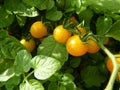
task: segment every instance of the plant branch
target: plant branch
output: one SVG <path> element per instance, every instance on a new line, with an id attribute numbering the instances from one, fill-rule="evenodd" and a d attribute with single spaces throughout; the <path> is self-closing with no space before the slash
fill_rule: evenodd
<path id="1" fill-rule="evenodd" d="M 23 82 L 27 80 L 27 78 L 33 74 L 34 72 L 34 70 L 32 71 L 26 76 L 24 78 Z"/>
<path id="2" fill-rule="evenodd" d="M 103 90 L 113 90 L 113 86 L 115 81 L 118 70 L 118 65 L 115 57 L 103 44 L 101 45 L 100 45 L 102 50 L 105 52 L 112 61 L 113 65 L 114 69 L 113 67 L 113 72 L 112 72 L 108 83 L 105 89 Z"/>

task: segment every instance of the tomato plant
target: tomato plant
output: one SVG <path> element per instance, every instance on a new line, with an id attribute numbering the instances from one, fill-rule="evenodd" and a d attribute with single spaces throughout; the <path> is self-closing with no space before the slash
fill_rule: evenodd
<path id="1" fill-rule="evenodd" d="M 0 90 L 120 90 L 120 81 L 115 77 L 120 78 L 119 66 L 118 61 L 119 57 L 114 55 L 116 53 L 120 53 L 120 7 L 120 0 L 0 0 Z M 106 63 L 106 56 L 109 59 Z"/>

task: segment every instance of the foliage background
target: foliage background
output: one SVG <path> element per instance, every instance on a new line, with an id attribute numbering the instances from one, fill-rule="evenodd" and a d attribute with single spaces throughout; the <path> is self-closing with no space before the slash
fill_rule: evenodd
<path id="1" fill-rule="evenodd" d="M 80 0 L 1 0 L 0 3 L 0 90 L 32 90 L 47 90 L 100 90 L 105 88 L 109 79 L 110 74 L 106 68 L 106 55 L 101 49 L 98 53 L 92 54 L 87 54 L 81 57 L 76 57 L 70 56 L 67 52 L 64 44 L 57 43 L 53 38 L 52 34 L 53 30 L 57 25 L 62 24 L 65 26 L 69 25 L 68 29 L 69 28 L 72 32 L 72 26 L 70 26 L 68 21 L 71 16 L 76 16 L 78 23 L 84 22 L 84 26 L 88 32 L 91 32 L 98 36 L 102 43 L 106 37 L 109 37 L 110 41 L 106 46 L 113 54 L 119 53 L 120 39 L 120 0 Z M 36 48 L 34 52 L 30 53 L 20 44 L 19 40 L 24 37 L 26 39 L 29 35 L 29 30 L 32 23 L 41 19 L 48 28 L 49 35 L 41 42 L 35 39 L 36 43 Z M 114 90 L 118 90 L 120 85 L 119 81 L 115 81 Z M 12 33 L 12 35 L 9 34 Z"/>

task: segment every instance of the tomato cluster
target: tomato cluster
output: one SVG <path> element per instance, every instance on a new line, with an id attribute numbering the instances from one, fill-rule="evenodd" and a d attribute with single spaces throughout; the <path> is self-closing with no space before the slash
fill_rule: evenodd
<path id="1" fill-rule="evenodd" d="M 78 26 L 75 28 L 75 32 L 77 33 L 74 34 L 65 28 L 64 27 L 63 25 L 59 25 L 55 27 L 53 31 L 53 36 L 56 41 L 60 43 L 66 43 L 66 49 L 70 55 L 75 56 L 81 56 L 87 53 L 87 52 L 92 54 L 98 52 L 100 48 L 99 47 L 96 42 L 97 41 L 95 41 L 91 39 L 87 39 L 87 40 L 83 42 L 84 35 L 87 33 L 86 29 L 80 26 Z M 32 39 L 35 38 L 41 40 L 45 36 L 48 34 L 47 28 L 43 23 L 42 21 L 37 21 L 33 23 L 30 28 L 30 33 L 32 37 L 34 37 L 27 40 L 25 39 L 23 39 L 19 42 L 25 46 L 28 51 L 32 52 L 35 48 L 35 43 L 34 39 Z M 72 17 L 70 20 L 73 24 L 74 23 L 78 21 L 74 20 L 75 18 Z"/>
<path id="2" fill-rule="evenodd" d="M 75 32 L 76 32 L 75 34 L 69 31 L 69 30 L 63 27 L 65 26 L 61 24 L 61 25 L 56 26 L 53 31 L 53 36 L 56 41 L 60 43 L 66 43 L 66 49 L 70 55 L 75 56 L 81 56 L 88 52 L 89 53 L 95 53 L 99 51 L 99 47 L 96 42 L 97 41 L 95 41 L 91 39 L 87 39 L 87 40 L 83 42 L 84 35 L 87 33 L 86 29 L 78 25 L 75 28 Z M 38 39 L 41 41 L 48 33 L 47 26 L 46 27 L 42 21 L 37 21 L 35 22 L 30 26 L 30 30 L 29 30 L 31 37 L 32 38 L 28 39 L 22 38 L 20 42 L 22 42 L 20 43 L 24 45 L 22 46 L 25 46 L 28 51 L 32 52 L 35 48 L 36 44 L 33 38 Z M 76 24 L 77 22 L 76 18 L 73 16 L 71 17 L 70 18 L 70 22 Z"/>
<path id="3" fill-rule="evenodd" d="M 21 39 L 20 43 L 24 45 L 22 46 L 26 46 L 24 47 L 30 52 L 32 52 L 35 48 L 35 44 L 36 46 L 34 39 L 32 38 L 36 38 L 40 40 L 40 42 L 43 38 L 43 37 L 47 35 L 47 28 L 43 23 L 42 21 L 37 21 L 33 23 L 30 28 L 30 33 L 32 37 L 29 39 L 28 40 L 24 38 Z"/>
<path id="4" fill-rule="evenodd" d="M 96 42 L 97 41 L 95 41 L 91 39 L 86 40 L 86 42 L 83 42 L 82 39 L 84 35 L 85 34 L 87 33 L 86 29 L 79 26 L 78 28 L 77 26 L 77 31 L 75 28 L 75 32 L 79 34 L 74 34 L 72 35 L 70 31 L 64 28 L 63 25 L 60 25 L 56 27 L 53 32 L 53 36 L 56 41 L 60 43 L 66 43 L 66 48 L 69 54 L 73 56 L 81 56 L 87 53 L 87 52 L 92 54 L 98 52 L 100 48 L 99 47 Z"/>

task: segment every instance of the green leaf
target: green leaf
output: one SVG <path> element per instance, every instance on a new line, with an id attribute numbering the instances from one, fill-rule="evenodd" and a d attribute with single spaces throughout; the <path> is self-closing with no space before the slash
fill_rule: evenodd
<path id="1" fill-rule="evenodd" d="M 60 73 L 59 76 L 57 75 L 59 78 L 57 81 L 52 81 L 49 85 L 49 90 L 56 90 L 55 88 L 57 88 L 57 90 L 71 90 L 76 90 L 76 86 L 74 82 L 72 81 L 74 81 L 74 77 L 70 74 L 69 73 L 65 73 L 61 75 Z"/>
<path id="2" fill-rule="evenodd" d="M 120 15 L 116 13 L 111 13 L 113 12 L 109 13 L 106 13 L 106 16 L 109 16 L 115 20 L 119 20 L 120 19 Z"/>
<path id="3" fill-rule="evenodd" d="M 58 86 L 56 82 L 51 82 L 48 87 L 48 90 L 56 90 L 56 89 Z"/>
<path id="4" fill-rule="evenodd" d="M 15 57 L 18 51 L 24 49 L 26 48 L 21 44 L 20 44 L 19 40 L 18 40 L 14 37 L 8 35 L 8 32 L 4 30 L 0 30 L 0 49 L 1 47 L 0 53 L 0 57 L 10 59 L 15 59 Z"/>
<path id="5" fill-rule="evenodd" d="M 15 58 L 14 66 L 14 70 L 16 75 L 20 75 L 21 74 L 29 71 L 32 66 L 31 63 L 32 56 L 31 55 L 27 50 L 22 50 L 18 52 Z"/>
<path id="6" fill-rule="evenodd" d="M 16 15 L 17 21 L 19 25 L 19 26 L 23 27 L 26 23 L 26 21 L 27 17 L 20 16 Z"/>
<path id="7" fill-rule="evenodd" d="M 61 85 L 57 87 L 57 90 L 68 90 L 70 89 L 65 89 L 67 88 L 63 85 Z"/>
<path id="8" fill-rule="evenodd" d="M 69 61 L 70 61 L 70 66 L 74 68 L 76 68 L 80 65 L 81 61 L 81 58 L 79 57 L 71 57 Z"/>
<path id="9" fill-rule="evenodd" d="M 72 75 L 69 73 L 65 73 L 62 78 L 63 81 L 67 83 L 68 83 L 72 81 L 74 81 L 74 79 L 73 75 Z"/>
<path id="10" fill-rule="evenodd" d="M 93 16 L 93 11 L 90 9 L 86 9 L 80 13 L 79 14 L 79 18 L 82 23 L 83 20 L 86 27 L 90 27 L 90 23 Z"/>
<path id="11" fill-rule="evenodd" d="M 62 81 L 62 83 L 66 89 L 67 90 L 76 90 L 76 86 L 74 82 L 64 83 L 66 82 L 63 83 Z M 62 90 L 62 89 L 61 88 L 61 90 Z"/>
<path id="12" fill-rule="evenodd" d="M 63 11 L 65 10 L 65 5 L 66 7 L 65 2 L 66 1 L 68 0 L 55 0 L 55 3 L 58 10 Z M 69 1 L 67 4 L 68 6 Z"/>
<path id="13" fill-rule="evenodd" d="M 49 78 L 49 81 L 54 82 L 59 81 L 61 79 L 62 75 L 62 73 L 59 73 L 57 72 Z"/>
<path id="14" fill-rule="evenodd" d="M 46 56 L 40 55 L 36 56 L 32 59 L 33 68 L 35 69 L 34 76 L 38 79 L 43 80 L 47 79 L 52 76 L 55 72 L 61 68 L 61 65 L 59 61 L 54 58 Z"/>
<path id="15" fill-rule="evenodd" d="M 2 41 L 2 39 L 8 36 L 8 32 L 4 30 L 0 30 L 0 42 Z M 0 43 L 0 46 L 1 44 L 3 43 Z"/>
<path id="16" fill-rule="evenodd" d="M 105 35 L 109 30 L 112 24 L 112 19 L 113 18 L 109 17 L 100 16 L 97 20 L 96 28 L 98 36 L 99 35 Z"/>
<path id="17" fill-rule="evenodd" d="M 69 6 L 67 11 L 71 10 L 69 11 L 71 11 L 75 10 L 78 15 L 80 12 L 81 4 L 81 0 L 71 0 L 71 6 Z M 69 9 L 70 7 L 71 9 L 72 10 Z M 67 1 L 66 3 L 68 3 Z M 70 2 L 70 1 L 69 0 L 69 2 Z"/>
<path id="18" fill-rule="evenodd" d="M 81 77 L 83 80 L 87 88 L 88 87 L 97 86 L 98 87 L 107 79 L 101 74 L 96 66 L 88 66 L 84 68 L 81 72 Z"/>
<path id="19" fill-rule="evenodd" d="M 3 8 L 0 8 L 0 13 L 1 11 L 0 16 L 0 28 L 3 28 L 9 26 L 13 23 L 14 19 L 14 16 L 12 14 L 8 14 Z"/>
<path id="20" fill-rule="evenodd" d="M 15 14 L 22 16 L 24 16 L 33 17 L 38 16 L 38 12 L 33 6 L 29 6 L 24 3 L 20 0 L 5 0 L 4 5 L 4 6 L 6 9 L 7 10 L 8 10 L 14 13 Z"/>
<path id="21" fill-rule="evenodd" d="M 119 20 L 115 22 L 110 29 L 106 35 L 109 37 L 111 37 L 115 39 L 120 41 L 120 20 Z"/>
<path id="22" fill-rule="evenodd" d="M 15 59 L 15 57 L 18 51 L 25 49 L 25 47 L 21 44 L 20 43 L 15 37 L 10 36 L 2 37 L 3 35 L 0 37 L 1 42 L 0 40 L 1 44 L 0 45 L 2 56 L 3 54 L 4 58 L 13 59 Z M 1 34 L 2 29 L 0 32 Z"/>
<path id="23" fill-rule="evenodd" d="M 82 0 L 76 0 L 76 13 L 79 14 L 80 12 L 80 11 Z"/>
<path id="24" fill-rule="evenodd" d="M 68 54 L 66 50 L 66 46 L 65 48 L 64 44 L 57 43 L 54 39 L 53 36 L 48 36 L 50 37 L 45 38 L 42 43 L 42 44 L 39 45 L 37 54 L 39 55 L 43 55 L 55 58 L 61 62 L 62 63 L 63 63 L 68 60 Z"/>
<path id="25" fill-rule="evenodd" d="M 93 63 L 97 63 L 98 61 L 98 63 L 102 61 L 103 62 L 105 57 L 100 53 L 98 52 L 99 53 L 89 54 L 87 55 L 90 57 L 87 57 L 95 62 Z"/>
<path id="26" fill-rule="evenodd" d="M 5 85 L 6 89 L 9 90 L 13 90 L 14 87 L 20 83 L 21 79 L 21 77 L 19 76 L 15 76 L 11 78 L 5 83 Z"/>
<path id="27" fill-rule="evenodd" d="M 67 90 L 76 90 L 76 86 L 74 82 L 73 83 L 74 79 L 73 75 L 69 74 L 71 73 L 66 73 L 62 76 L 62 80 L 61 85 L 63 85 L 66 89 Z"/>
<path id="28" fill-rule="evenodd" d="M 8 80 L 15 75 L 14 70 L 12 67 L 7 69 L 2 73 L 0 75 L 0 82 L 4 82 Z"/>
<path id="29" fill-rule="evenodd" d="M 2 49 L 3 41 L 3 39 L 7 37 L 8 36 L 8 32 L 4 30 L 0 30 L 0 48 Z M 2 54 L 2 50 L 1 50 L 0 51 L 0 58 L 2 59 L 5 58 L 3 52 Z M 4 61 L 5 60 L 3 60 L 3 61 Z M 1 60 L 1 61 L 2 61 L 2 60 Z"/>
<path id="30" fill-rule="evenodd" d="M 56 21 L 61 19 L 63 15 L 62 12 L 57 10 L 56 7 L 55 7 L 51 9 L 46 12 L 46 18 L 52 21 Z"/>
<path id="31" fill-rule="evenodd" d="M 3 85 L 4 86 L 5 83 L 4 82 L 0 82 L 0 89 Z"/>
<path id="32" fill-rule="evenodd" d="M 113 0 L 115 1 L 111 0 L 94 0 L 96 1 L 92 0 L 82 0 L 82 5 L 87 6 L 89 6 L 97 10 L 98 11 L 102 11 L 106 12 L 106 11 L 114 13 L 120 13 L 119 9 L 120 3 L 120 1 L 118 0 Z M 114 7 L 113 8 L 113 6 L 114 6 Z"/>
<path id="33" fill-rule="evenodd" d="M 44 9 L 49 10 L 52 8 L 53 8 L 55 3 L 54 4 L 54 0 L 33 0 L 35 1 L 31 0 L 21 0 L 24 2 L 29 5 L 33 6 L 39 9 L 40 10 L 46 10 Z"/>
<path id="34" fill-rule="evenodd" d="M 26 83 L 21 83 L 20 86 L 20 90 L 44 90 L 44 87 L 43 86 L 38 80 L 34 79 L 29 79 L 31 80 L 24 82 Z"/>
<path id="35" fill-rule="evenodd" d="M 10 68 L 13 64 L 13 60 L 6 59 L 2 58 L 0 58 L 0 73 L 4 72 L 6 69 Z"/>
<path id="36" fill-rule="evenodd" d="M 65 13 L 76 12 L 76 14 L 79 14 L 80 12 L 81 4 L 81 0 L 65 0 L 64 3 L 64 8 L 63 6 Z"/>

